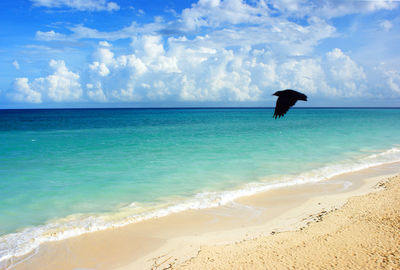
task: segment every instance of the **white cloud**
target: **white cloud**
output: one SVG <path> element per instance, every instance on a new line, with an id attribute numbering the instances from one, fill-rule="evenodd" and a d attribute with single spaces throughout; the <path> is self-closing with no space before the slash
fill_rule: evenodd
<path id="1" fill-rule="evenodd" d="M 362 1 L 354 0 L 329 0 L 321 1 L 317 0 L 315 1 L 293 0 L 271 0 L 271 5 L 280 12 L 295 17 L 314 16 L 316 15 L 322 18 L 327 18 L 340 17 L 351 14 L 356 14 L 369 13 L 384 9 L 391 10 L 399 6 L 398 1 L 392 0 L 360 0 Z"/>
<path id="2" fill-rule="evenodd" d="M 53 30 L 46 32 L 37 31 L 36 38 L 44 41 L 57 40 L 61 40 L 76 41 L 82 39 L 98 39 L 102 40 L 100 45 L 106 47 L 110 47 L 103 42 L 106 42 L 111 45 L 108 41 L 113 41 L 123 39 L 129 39 L 133 38 L 138 35 L 150 35 L 154 34 L 156 35 L 163 31 L 168 24 L 164 23 L 150 23 L 139 26 L 136 22 L 132 22 L 131 25 L 127 26 L 115 31 L 107 32 L 103 32 L 96 29 L 90 28 L 80 24 L 74 26 L 70 26 L 66 27 L 72 33 L 68 35 L 58 33 Z"/>
<path id="3" fill-rule="evenodd" d="M 107 47 L 112 47 L 112 46 L 109 42 L 105 41 L 100 41 L 99 44 L 100 46 Z"/>
<path id="4" fill-rule="evenodd" d="M 8 94 L 9 98 L 12 100 L 17 102 L 21 102 L 26 103 L 24 102 L 33 103 L 41 103 L 42 101 L 41 93 L 37 91 L 31 89 L 31 88 L 28 82 L 28 78 L 17 78 L 14 83 L 14 89 L 15 91 Z"/>
<path id="5" fill-rule="evenodd" d="M 365 89 L 366 75 L 363 70 L 363 68 L 357 65 L 350 57 L 344 54 L 340 49 L 336 48 L 326 54 L 327 60 L 328 71 L 327 73 L 331 80 L 337 87 L 338 91 L 340 91 L 342 96 L 354 96 L 361 95 Z"/>
<path id="6" fill-rule="evenodd" d="M 36 38 L 36 39 L 44 41 L 62 40 L 66 40 L 67 38 L 67 36 L 63 34 L 54 32 L 53 30 L 47 32 L 37 31 L 35 36 Z"/>
<path id="7" fill-rule="evenodd" d="M 148 90 L 146 94 L 146 97 L 151 100 L 155 100 L 159 99 L 161 100 L 170 95 L 171 93 L 169 87 L 163 81 L 159 80 L 152 83 L 154 84 L 148 88 Z M 146 88 L 147 88 L 147 87 L 144 83 L 143 87 Z"/>
<path id="8" fill-rule="evenodd" d="M 388 31 L 393 27 L 393 24 L 388 20 L 384 20 L 380 22 L 380 26 L 383 30 Z"/>
<path id="9" fill-rule="evenodd" d="M 134 54 L 122 55 L 118 57 L 114 57 L 114 54 L 110 48 L 99 47 L 93 57 L 98 60 L 89 65 L 90 69 L 98 71 L 100 75 L 104 76 L 109 74 L 108 69 L 119 69 L 127 67 L 136 74 L 140 75 L 150 70 L 169 73 L 180 72 L 177 66 L 177 59 L 172 56 L 168 56 L 165 52 L 161 37 L 151 35 L 153 36 L 143 36 L 135 41 L 132 45 L 134 47 L 135 53 Z"/>
<path id="10" fill-rule="evenodd" d="M 160 33 L 187 34 L 193 35 L 201 28 L 209 29 L 213 33 L 222 33 L 229 36 L 229 32 L 233 31 L 232 35 L 239 34 L 235 27 L 246 27 L 251 33 L 271 38 L 285 34 L 287 30 L 301 34 L 302 30 L 312 32 L 316 30 L 315 26 L 321 25 L 319 35 L 326 38 L 332 35 L 334 28 L 328 24 L 324 20 L 328 18 L 345 16 L 351 14 L 375 12 L 382 9 L 391 10 L 399 6 L 399 2 L 382 0 L 370 1 L 342 1 L 332 0 L 320 1 L 286 0 L 273 1 L 257 0 L 249 2 L 238 0 L 200 0 L 189 8 L 184 9 L 181 14 L 176 14 L 177 20 L 165 21 L 161 20 L 156 16 L 154 22 L 140 25 L 135 22 L 128 26 L 112 32 L 103 32 L 80 25 L 68 27 L 72 34 L 68 35 L 68 40 L 75 40 L 86 38 L 113 40 L 132 38 L 138 35 L 156 35 Z M 61 6 L 67 3 L 71 6 L 94 7 L 106 7 L 106 0 L 90 0 L 86 1 L 80 0 L 34 0 L 37 5 L 50 6 Z M 38 31 L 36 35 L 39 40 L 58 40 L 65 39 L 65 35 L 54 31 L 44 32 Z M 288 20 L 289 17 L 309 18 L 308 26 Z M 244 37 L 247 31 L 237 36 Z M 286 36 L 290 38 L 290 33 Z"/>
<path id="11" fill-rule="evenodd" d="M 90 66 L 93 71 L 100 72 L 92 66 L 100 67 L 104 63 L 110 70 L 107 81 L 97 76 L 94 80 L 102 80 L 104 85 L 114 90 L 108 93 L 104 93 L 108 100 L 116 99 L 124 101 L 162 100 L 167 99 L 194 101 L 252 101 L 269 98 L 269 93 L 278 89 L 285 88 L 303 89 L 308 94 L 332 96 L 356 96 L 363 95 L 366 88 L 366 75 L 362 67 L 358 65 L 347 55 L 337 48 L 327 53 L 324 57 L 318 58 L 305 57 L 301 58 L 287 58 L 275 53 L 271 50 L 259 49 L 254 49 L 250 46 L 244 47 L 238 50 L 219 49 L 202 47 L 195 48 L 190 40 L 180 39 L 178 43 L 176 39 L 169 39 L 168 51 L 156 41 L 160 39 L 144 37 L 142 41 L 133 43 L 136 54 L 116 56 L 108 49 L 100 48 L 96 55 L 103 62 L 94 62 Z M 162 66 L 165 59 L 173 60 L 173 64 Z M 154 50 L 147 50 L 150 46 Z"/>
<path id="12" fill-rule="evenodd" d="M 44 91 L 46 91 L 49 98 L 52 100 L 57 102 L 79 100 L 82 95 L 82 91 L 81 86 L 79 82 L 79 75 L 72 72 L 67 69 L 63 60 L 55 61 L 57 60 L 50 60 L 50 66 L 55 70 L 54 74 L 50 75 L 44 79 Z"/>
<path id="13" fill-rule="evenodd" d="M 181 16 L 181 21 L 184 29 L 191 31 L 201 27 L 214 27 L 225 26 L 229 24 L 235 25 L 240 24 L 270 24 L 283 14 L 284 17 L 313 17 L 326 18 L 341 17 L 350 14 L 369 13 L 384 9 L 391 10 L 399 6 L 398 1 L 389 0 L 362 1 L 348 0 L 327 0 L 323 1 L 317 0 L 313 1 L 297 0 L 271 0 L 269 1 L 259 0 L 248 2 L 240 0 L 200 0 L 189 8 L 183 10 Z"/>
<path id="14" fill-rule="evenodd" d="M 389 70 L 390 71 L 386 71 L 385 74 L 387 78 L 387 84 L 391 90 L 399 94 L 400 94 L 400 73 L 399 71 Z"/>
<path id="15" fill-rule="evenodd" d="M 166 55 L 160 36 L 144 36 L 134 42 L 134 54 L 121 55 L 116 57 L 110 48 L 105 48 L 101 45 L 94 54 L 95 61 L 89 64 L 90 76 L 92 80 L 98 82 L 101 80 L 102 84 L 108 90 L 105 94 L 108 99 L 113 99 L 126 101 L 139 100 L 148 98 L 153 100 L 165 97 L 170 93 L 165 83 L 159 79 L 167 77 L 168 74 L 179 73 L 177 66 L 177 58 Z M 152 81 L 152 76 L 159 76 L 157 81 Z"/>
<path id="16" fill-rule="evenodd" d="M 98 72 L 99 75 L 105 77 L 103 76 L 107 76 L 110 72 L 105 63 L 101 63 L 96 61 L 91 64 L 89 64 L 90 69 Z"/>
<path id="17" fill-rule="evenodd" d="M 99 60 L 99 61 L 108 65 L 110 65 L 114 64 L 114 53 L 108 48 L 99 48 L 97 51 L 97 57 Z"/>
<path id="18" fill-rule="evenodd" d="M 111 32 L 102 32 L 95 29 L 89 28 L 82 25 L 78 25 L 67 28 L 73 33 L 68 37 L 71 39 L 77 40 L 85 38 L 99 39 L 111 41 L 121 39 L 131 38 L 136 34 L 140 32 L 140 30 L 134 22 L 130 25 L 119 30 Z"/>
<path id="19" fill-rule="evenodd" d="M 151 36 L 147 35 L 140 39 L 140 40 L 142 44 L 141 48 L 142 47 L 146 56 L 152 59 L 156 58 L 156 57 L 161 55 L 165 52 L 162 44 L 161 43 L 161 36 Z"/>
<path id="20" fill-rule="evenodd" d="M 200 0 L 195 4 L 193 4 L 191 8 L 184 9 L 181 16 L 184 27 L 189 30 L 193 30 L 199 27 L 206 26 L 211 26 L 216 27 L 222 24 L 259 23 L 264 23 L 269 21 L 269 10 L 264 1 L 256 1 L 254 7 L 240 0 L 226 0 L 222 1 L 218 0 Z"/>
<path id="21" fill-rule="evenodd" d="M 116 61 L 116 67 L 120 69 L 124 69 L 125 68 L 129 70 L 131 75 L 137 76 L 141 76 L 142 75 L 148 71 L 148 68 L 144 62 L 133 54 L 129 55 L 122 55 L 118 57 L 115 61 Z"/>
<path id="22" fill-rule="evenodd" d="M 34 6 L 52 8 L 59 8 L 66 7 L 83 11 L 116 11 L 120 9 L 119 5 L 114 2 L 110 2 L 105 0 L 30 0 L 33 2 Z"/>
<path id="23" fill-rule="evenodd" d="M 90 99 L 97 102 L 106 102 L 107 100 L 107 99 L 103 91 L 102 86 L 100 82 L 97 82 L 95 85 L 91 84 L 86 84 L 86 88 L 88 89 L 87 94 Z"/>
<path id="24" fill-rule="evenodd" d="M 331 89 L 327 87 L 327 85 L 324 71 L 319 60 L 313 59 L 290 59 L 284 62 L 279 65 L 277 72 L 280 76 L 276 79 L 279 83 L 279 88 L 285 88 L 302 89 L 309 94 L 314 94 L 320 92 L 325 94 L 330 95 L 334 94 Z"/>
<path id="25" fill-rule="evenodd" d="M 54 73 L 46 77 L 35 78 L 32 82 L 29 82 L 28 78 L 16 78 L 14 85 L 14 89 L 7 95 L 13 100 L 20 102 L 40 103 L 44 101 L 53 101 L 57 102 L 72 101 L 77 101 L 81 100 L 82 94 L 82 90 L 79 81 L 79 75 L 68 70 L 63 60 L 55 61 L 57 60 L 51 60 L 49 64 L 54 71 Z"/>
<path id="26" fill-rule="evenodd" d="M 358 79 L 365 79 L 365 74 L 362 68 L 357 65 L 350 57 L 345 55 L 340 49 L 336 48 L 331 51 L 327 53 L 327 57 L 328 61 L 331 65 L 330 70 L 335 79 L 344 80 L 351 78 Z"/>
<path id="27" fill-rule="evenodd" d="M 240 33 L 239 30 L 244 28 L 236 26 L 245 24 L 249 26 L 250 34 L 259 35 L 264 38 L 272 39 L 284 34 L 286 30 L 299 34 L 308 33 L 316 30 L 321 27 L 319 34 L 321 36 L 330 36 L 334 28 L 321 19 L 317 19 L 314 15 L 310 15 L 309 25 L 303 26 L 278 16 L 271 17 L 271 11 L 263 1 L 256 1 L 254 5 L 250 5 L 240 0 L 227 0 L 221 1 L 201 0 L 190 8 L 184 9 L 176 21 L 162 22 L 155 20 L 155 22 L 139 25 L 134 22 L 130 25 L 121 29 L 110 32 L 103 32 L 80 25 L 67 28 L 73 33 L 67 39 L 75 40 L 86 38 L 109 40 L 116 40 L 136 37 L 137 35 L 156 36 L 160 33 L 186 33 L 192 35 L 194 34 L 193 30 L 197 30 L 202 27 L 209 28 L 211 33 L 222 34 L 226 37 L 234 37 L 237 39 L 244 39 L 246 33 Z M 38 31 L 37 38 L 42 40 L 63 39 L 64 35 L 53 31 L 45 32 Z"/>
<path id="28" fill-rule="evenodd" d="M 354 13 L 365 13 L 383 9 L 391 9 L 398 4 L 390 2 L 362 3 L 338 1 L 318 1 L 311 3 L 301 0 L 269 1 L 268 5 L 263 1 L 246 2 L 241 0 L 200 0 L 178 15 L 175 21 L 163 21 L 158 18 L 156 22 L 140 25 L 135 23 L 113 32 L 103 32 L 80 25 L 68 28 L 73 33 L 67 36 L 53 31 L 45 32 L 37 31 L 36 38 L 42 40 L 77 40 L 90 38 L 99 40 L 98 45 L 83 73 L 85 94 L 79 84 L 79 75 L 60 67 L 55 68 L 55 76 L 67 78 L 70 83 L 67 88 L 76 90 L 69 92 L 65 89 L 53 96 L 49 89 L 60 89 L 60 84 L 51 88 L 49 77 L 35 79 L 28 85 L 31 90 L 42 93 L 42 99 L 54 101 L 87 99 L 99 102 L 168 100 L 181 101 L 255 101 L 271 99 L 271 92 L 285 88 L 299 89 L 309 95 L 336 96 L 346 97 L 365 95 L 368 87 L 372 85 L 365 68 L 352 58 L 354 54 L 344 52 L 338 48 L 326 52 L 317 46 L 327 38 L 333 38 L 340 34 L 328 18 Z M 387 87 L 397 94 L 399 83 L 398 72 L 387 73 L 380 71 Z M 108 42 L 127 38 L 131 40 L 129 53 L 122 53 L 117 42 L 113 46 Z M 381 27 L 388 29 L 392 26 L 382 20 Z M 173 33 L 172 36 L 164 36 L 160 33 Z M 303 17 L 302 21 L 293 17 Z"/>
<path id="29" fill-rule="evenodd" d="M 16 60 L 15 59 L 12 63 L 15 68 L 15 69 L 19 70 L 20 68 L 19 62 Z"/>

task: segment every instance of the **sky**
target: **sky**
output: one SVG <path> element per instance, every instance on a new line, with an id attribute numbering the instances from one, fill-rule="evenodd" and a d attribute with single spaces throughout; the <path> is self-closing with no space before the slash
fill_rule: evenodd
<path id="1" fill-rule="evenodd" d="M 0 108 L 150 107 L 257 106 L 274 106 L 276 98 L 272 94 L 278 90 L 290 88 L 306 93 L 309 101 L 298 106 L 400 106 L 400 1 L 304 0 L 151 0 L 2 0 L 0 4 Z"/>

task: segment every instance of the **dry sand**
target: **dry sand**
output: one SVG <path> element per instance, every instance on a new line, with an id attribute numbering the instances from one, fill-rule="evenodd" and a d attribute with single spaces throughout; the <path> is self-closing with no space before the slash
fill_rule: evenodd
<path id="1" fill-rule="evenodd" d="M 117 270 L 168 269 L 236 269 L 313 268 L 376 268 L 381 266 L 399 268 L 399 243 L 400 177 L 393 178 L 385 190 L 362 197 L 353 198 L 340 210 L 334 210 L 343 206 L 350 197 L 363 195 L 382 189 L 383 185 L 377 187 L 377 183 L 384 183 L 389 175 L 398 174 L 400 170 L 400 162 L 337 177 L 318 183 L 295 186 L 266 192 L 240 199 L 231 204 L 216 208 L 183 212 L 122 227 L 88 234 L 60 241 L 43 244 L 37 252 L 9 269 L 58 269 L 113 269 Z M 299 230 L 294 232 L 282 232 L 291 230 Z"/>
<path id="2" fill-rule="evenodd" d="M 173 269 L 281 269 L 400 269 L 400 176 L 390 178 L 388 182 L 383 181 L 378 185 L 386 189 L 381 191 L 358 197 L 353 197 L 340 209 L 329 213 L 322 212 L 313 217 L 315 222 L 306 227 L 294 232 L 285 232 L 246 241 L 239 243 L 221 246 L 203 246 L 196 257 Z"/>

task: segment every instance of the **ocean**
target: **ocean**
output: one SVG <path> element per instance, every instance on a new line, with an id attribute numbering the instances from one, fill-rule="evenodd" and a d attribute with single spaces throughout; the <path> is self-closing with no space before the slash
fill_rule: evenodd
<path id="1" fill-rule="evenodd" d="M 0 110 L 0 264 L 14 256 L 24 255 L 35 250 L 43 242 L 57 240 L 85 233 L 124 225 L 189 209 L 199 209 L 227 204 L 239 197 L 279 187 L 322 181 L 339 174 L 388 163 L 400 161 L 400 109 L 321 108 L 293 109 L 283 118 L 274 120 L 272 108 L 209 108 L 205 109 L 68 109 L 46 110 Z"/>

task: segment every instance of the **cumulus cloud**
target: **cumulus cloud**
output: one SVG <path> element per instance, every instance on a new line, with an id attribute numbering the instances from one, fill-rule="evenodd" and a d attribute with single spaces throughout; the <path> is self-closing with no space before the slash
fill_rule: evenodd
<path id="1" fill-rule="evenodd" d="M 52 60 L 51 65 L 56 72 L 48 77 L 22 81 L 18 87 L 21 100 L 32 100 L 69 101 L 86 99 L 98 102 L 131 101 L 156 101 L 163 100 L 186 101 L 257 101 L 271 99 L 271 92 L 284 88 L 299 89 L 310 95 L 350 97 L 365 95 L 370 82 L 365 68 L 352 58 L 352 53 L 336 48 L 322 51 L 317 48 L 325 39 L 337 37 L 338 31 L 329 18 L 354 13 L 365 13 L 394 8 L 398 4 L 391 1 L 316 1 L 311 4 L 303 0 L 266 1 L 218 0 L 200 0 L 189 8 L 185 9 L 171 21 L 164 21 L 158 17 L 154 22 L 141 25 L 135 23 L 112 32 L 103 32 L 80 25 L 68 27 L 72 34 L 64 35 L 53 31 L 36 33 L 36 38 L 43 41 L 70 39 L 97 39 L 97 47 L 81 71 L 84 75 L 82 83 L 85 87 L 81 88 L 79 75 L 68 70 L 64 62 Z M 399 73 L 394 70 L 388 71 L 380 70 L 381 76 L 393 93 L 399 93 Z M 130 48 L 119 49 L 117 41 L 113 46 L 110 42 L 121 39 L 130 39 Z M 51 76 L 66 80 L 62 84 L 51 80 Z M 389 30 L 391 26 L 382 20 L 381 27 Z M 41 98 L 33 98 L 35 93 L 41 94 Z"/>
<path id="2" fill-rule="evenodd" d="M 389 71 L 385 71 L 386 79 L 387 84 L 391 90 L 399 94 L 400 94 L 400 73 L 399 71 L 391 70 L 387 70 Z"/>
<path id="3" fill-rule="evenodd" d="M 94 85 L 103 85 L 102 100 L 137 101 L 163 100 L 198 101 L 253 101 L 265 99 L 270 97 L 270 92 L 283 88 L 303 89 L 306 93 L 311 94 L 330 96 L 358 96 L 364 94 L 366 82 L 366 76 L 362 67 L 358 65 L 347 55 L 338 48 L 332 50 L 322 57 L 315 58 L 309 57 L 283 57 L 270 49 L 259 49 L 247 46 L 236 49 L 203 47 L 203 42 L 195 43 L 189 40 L 170 38 L 167 45 L 168 51 L 162 43 L 160 36 L 144 36 L 132 43 L 133 54 L 124 54 L 116 56 L 111 49 L 100 46 L 94 54 L 95 61 L 88 65 L 91 73 L 90 80 L 90 89 L 94 89 Z M 91 93 L 90 98 L 94 99 Z"/>
<path id="4" fill-rule="evenodd" d="M 54 74 L 47 76 L 49 77 L 36 79 L 43 83 L 42 88 L 47 95 L 50 99 L 57 102 L 79 100 L 82 95 L 82 91 L 81 86 L 79 82 L 79 75 L 68 70 L 66 66 L 64 61 L 60 60 L 59 61 L 51 60 L 49 64 L 55 71 Z"/>
<path id="5" fill-rule="evenodd" d="M 329 70 L 329 75 L 332 81 L 336 82 L 336 86 L 337 85 L 342 95 L 347 96 L 356 96 L 361 94 L 365 87 L 366 74 L 364 73 L 363 68 L 359 66 L 348 56 L 343 53 L 340 49 L 337 48 L 327 53 L 327 62 Z"/>
<path id="6" fill-rule="evenodd" d="M 46 77 L 39 77 L 30 82 L 28 78 L 17 78 L 14 83 L 14 89 L 7 95 L 13 100 L 19 102 L 42 103 L 40 102 L 47 101 L 61 102 L 68 101 L 77 101 L 81 99 L 82 95 L 82 89 L 79 80 L 80 76 L 78 74 L 74 73 L 67 68 L 63 60 L 51 60 L 49 64 L 54 71 L 54 73 Z"/>
<path id="7" fill-rule="evenodd" d="M 100 46 L 94 54 L 94 61 L 89 64 L 90 76 L 95 85 L 101 80 L 103 85 L 108 89 L 107 94 L 109 99 L 113 99 L 126 101 L 139 100 L 144 98 L 157 99 L 161 96 L 167 96 L 169 92 L 166 88 L 166 84 L 159 79 L 163 77 L 166 78 L 168 74 L 179 73 L 177 66 L 176 58 L 168 56 L 165 51 L 160 37 L 156 36 L 145 36 L 135 40 L 135 53 L 123 55 L 116 57 L 110 48 Z M 153 76 L 159 76 L 157 81 L 151 81 Z M 145 83 L 150 80 L 151 86 Z"/>
<path id="8" fill-rule="evenodd" d="M 18 102 L 37 103 L 41 103 L 42 101 L 41 93 L 38 91 L 33 90 L 29 84 L 28 79 L 29 78 L 17 78 L 14 83 L 14 92 L 10 93 L 9 94 L 8 96 L 14 101 Z"/>
<path id="9" fill-rule="evenodd" d="M 106 102 L 107 100 L 107 99 L 102 89 L 102 86 L 100 82 L 97 82 L 95 85 L 91 84 L 86 84 L 87 92 L 88 97 L 92 100 L 94 101 L 101 102 Z"/>
<path id="10" fill-rule="evenodd" d="M 97 72 L 100 76 L 107 76 L 110 72 L 105 63 L 101 63 L 96 61 L 91 64 L 89 64 L 90 69 Z"/>
<path id="11" fill-rule="evenodd" d="M 52 8 L 61 8 L 65 7 L 75 9 L 82 11 L 115 11 L 120 9 L 119 5 L 114 2 L 110 2 L 105 0 L 30 0 L 33 2 L 34 6 Z"/>

